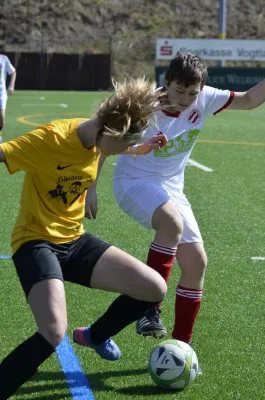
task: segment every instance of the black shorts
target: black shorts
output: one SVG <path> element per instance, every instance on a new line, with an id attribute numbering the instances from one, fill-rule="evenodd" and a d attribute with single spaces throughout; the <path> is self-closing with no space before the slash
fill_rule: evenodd
<path id="1" fill-rule="evenodd" d="M 54 278 L 79 284 L 83 286 L 90 287 L 91 276 L 94 268 L 101 255 L 112 245 L 91 235 L 92 234 L 85 233 L 79 239 L 63 244 L 55 244 L 51 242 L 42 240 L 35 240 L 27 242 L 20 247 L 12 257 L 23 289 L 27 298 L 32 287 L 37 283 L 46 279 Z"/>

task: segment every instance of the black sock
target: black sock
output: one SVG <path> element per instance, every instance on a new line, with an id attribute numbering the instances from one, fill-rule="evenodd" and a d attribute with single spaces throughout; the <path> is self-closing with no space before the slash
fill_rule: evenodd
<path id="1" fill-rule="evenodd" d="M 37 369 L 55 350 L 49 342 L 42 336 L 38 333 L 35 334 L 22 343 L 9 354 L 0 364 L 0 378 L 1 382 L 0 389 L 0 400 L 6 400 L 20 388 L 30 377 L 36 373 Z"/>
<path id="2" fill-rule="evenodd" d="M 140 318 L 144 316 L 145 312 L 150 308 L 156 304 L 154 303 L 136 300 L 130 297 L 123 295 L 121 295 L 114 301 L 102 317 L 99 318 L 95 323 L 91 325 L 90 337 L 92 342 L 95 344 L 100 344 L 107 340 L 108 338 L 117 334 L 124 328 L 133 322 Z"/>

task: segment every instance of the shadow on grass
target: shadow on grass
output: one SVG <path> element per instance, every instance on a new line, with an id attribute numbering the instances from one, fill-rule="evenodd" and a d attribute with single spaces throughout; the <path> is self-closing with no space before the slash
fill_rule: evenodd
<path id="1" fill-rule="evenodd" d="M 32 400 L 49 400 L 53 399 L 58 400 L 62 400 L 62 398 L 73 399 L 69 390 L 67 393 L 67 387 L 68 387 L 63 374 L 60 372 L 39 372 L 32 378 L 28 381 L 27 386 L 20 388 L 14 396 L 14 400 L 26 400 L 27 396 L 32 395 Z M 55 389 L 57 392 L 61 391 L 65 394 L 59 393 L 54 393 Z M 30 384 L 30 382 L 34 383 L 32 387 Z"/>
<path id="2" fill-rule="evenodd" d="M 105 371 L 87 375 L 88 380 L 91 386 L 93 392 L 98 392 L 102 391 L 111 392 L 125 396 L 126 395 L 135 397 L 136 395 L 147 396 L 154 395 L 164 397 L 168 394 L 172 395 L 172 391 L 170 391 L 160 388 L 154 384 L 131 386 L 124 388 L 116 388 L 104 382 L 110 378 L 114 378 L 134 376 L 146 374 L 146 369 L 128 369 L 130 370 L 114 371 Z M 66 395 L 52 393 L 55 391 L 61 390 L 65 390 L 66 384 L 62 373 L 52 372 L 39 372 L 31 379 L 26 387 L 20 388 L 16 395 L 15 400 L 24 400 L 26 395 L 35 394 L 31 399 L 40 400 L 60 399 L 65 398 L 72 398 L 70 392 Z M 77 386 L 80 379 L 80 373 L 72 373 L 72 387 Z M 30 387 L 30 382 L 34 382 L 34 386 Z M 175 395 L 177 395 L 178 391 L 174 391 Z M 42 382 L 38 386 L 37 382 Z"/>
<path id="3" fill-rule="evenodd" d="M 87 376 L 92 387 L 93 391 L 112 391 L 118 394 L 121 394 L 129 396 L 133 396 L 137 395 L 146 396 L 154 395 L 159 396 L 164 396 L 169 393 L 172 394 L 172 391 L 170 391 L 160 388 L 150 381 L 150 384 L 144 384 L 135 386 L 129 386 L 121 388 L 117 388 L 105 383 L 106 380 L 110 378 L 114 378 L 134 376 L 146 374 L 147 372 L 146 368 L 141 369 L 133 369 L 118 371 L 106 371 L 99 373 L 94 374 L 90 374 Z"/>

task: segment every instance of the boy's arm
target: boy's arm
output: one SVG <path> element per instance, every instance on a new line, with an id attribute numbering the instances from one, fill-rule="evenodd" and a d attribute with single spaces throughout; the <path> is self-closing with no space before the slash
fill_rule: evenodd
<path id="1" fill-rule="evenodd" d="M 255 108 L 259 106 L 265 102 L 265 79 L 258 84 L 247 91 L 245 92 L 236 92 L 235 91 L 233 100 L 231 103 L 228 108 L 230 109 L 239 110 L 250 110 Z"/>

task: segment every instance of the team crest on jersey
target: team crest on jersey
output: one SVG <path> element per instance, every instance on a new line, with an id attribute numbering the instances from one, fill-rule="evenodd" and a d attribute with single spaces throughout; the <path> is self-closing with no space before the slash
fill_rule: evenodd
<path id="1" fill-rule="evenodd" d="M 188 121 L 191 125 L 195 125 L 197 123 L 201 120 L 201 114 L 199 110 L 197 109 L 193 109 L 189 115 L 188 120 Z"/>

